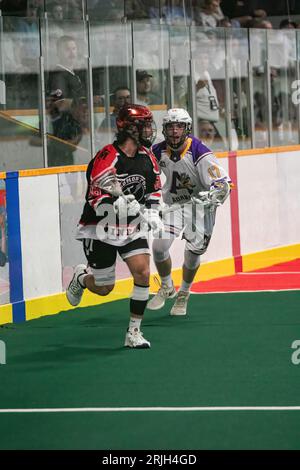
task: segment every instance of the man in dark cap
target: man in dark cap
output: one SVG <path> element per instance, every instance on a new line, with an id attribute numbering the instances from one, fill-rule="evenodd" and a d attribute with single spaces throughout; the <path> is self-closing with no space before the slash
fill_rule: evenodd
<path id="1" fill-rule="evenodd" d="M 153 82 L 153 77 L 150 73 L 145 70 L 136 70 L 136 80 L 137 98 L 136 103 L 139 104 L 144 105 L 161 104 L 161 99 L 160 101 L 159 96 L 152 92 Z"/>

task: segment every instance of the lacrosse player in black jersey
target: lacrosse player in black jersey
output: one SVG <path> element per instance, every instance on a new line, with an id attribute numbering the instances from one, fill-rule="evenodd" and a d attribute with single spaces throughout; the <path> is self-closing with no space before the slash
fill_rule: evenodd
<path id="1" fill-rule="evenodd" d="M 138 215 L 142 212 L 142 221 L 150 227 L 155 237 L 163 228 L 163 224 L 159 216 L 158 205 L 161 195 L 160 171 L 156 160 L 150 148 L 155 136 L 155 127 L 152 114 L 146 106 L 131 104 L 121 108 L 116 119 L 117 129 L 116 141 L 100 150 L 88 165 L 87 172 L 88 187 L 84 209 L 78 227 L 76 238 L 82 241 L 89 268 L 84 265 L 77 266 L 66 293 L 69 302 L 75 306 L 79 304 L 85 288 L 101 296 L 109 294 L 114 289 L 116 257 L 118 252 L 126 263 L 133 277 L 134 287 L 130 301 L 130 319 L 124 345 L 133 348 L 150 348 L 150 342 L 146 340 L 140 330 L 140 326 L 149 296 L 149 278 L 150 274 L 149 261 L 150 254 L 147 238 L 141 227 L 141 219 Z"/>

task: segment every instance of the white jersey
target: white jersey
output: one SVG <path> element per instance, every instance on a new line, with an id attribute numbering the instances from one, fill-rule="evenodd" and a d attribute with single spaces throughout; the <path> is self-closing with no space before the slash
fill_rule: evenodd
<path id="1" fill-rule="evenodd" d="M 162 190 L 163 201 L 169 205 L 176 203 L 183 204 L 191 199 L 192 196 L 197 196 L 200 191 L 207 191 L 215 180 L 223 178 L 230 182 L 229 176 L 219 164 L 217 159 L 209 148 L 204 145 L 200 140 L 190 135 L 186 140 L 186 145 L 181 154 L 171 151 L 167 146 L 165 141 L 153 146 L 153 152 L 157 159 L 162 172 L 167 177 Z"/>

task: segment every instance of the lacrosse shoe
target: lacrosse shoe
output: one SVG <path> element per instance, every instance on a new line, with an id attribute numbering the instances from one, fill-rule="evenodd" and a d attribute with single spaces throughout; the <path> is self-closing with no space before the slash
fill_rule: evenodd
<path id="1" fill-rule="evenodd" d="M 66 295 L 69 302 L 72 306 L 77 306 L 80 302 L 83 294 L 84 288 L 80 283 L 79 277 L 83 275 L 83 274 L 87 274 L 86 267 L 85 265 L 81 264 L 77 266 L 76 266 L 73 277 L 66 291 Z"/>
<path id="2" fill-rule="evenodd" d="M 131 330 L 128 329 L 125 337 L 125 341 L 124 346 L 126 347 L 140 349 L 150 348 L 151 346 L 150 342 L 146 340 L 143 336 L 142 332 L 136 328 Z"/>
<path id="3" fill-rule="evenodd" d="M 170 287 L 162 285 L 161 286 L 158 292 L 148 301 L 147 308 L 151 310 L 156 310 L 160 309 L 165 305 L 165 301 L 170 298 L 174 298 L 176 295 L 176 291 L 173 284 L 172 283 L 172 287 Z"/>
<path id="4" fill-rule="evenodd" d="M 186 315 L 187 311 L 187 305 L 190 294 L 189 292 L 179 291 L 175 302 L 170 312 L 170 315 L 177 316 L 182 316 Z"/>

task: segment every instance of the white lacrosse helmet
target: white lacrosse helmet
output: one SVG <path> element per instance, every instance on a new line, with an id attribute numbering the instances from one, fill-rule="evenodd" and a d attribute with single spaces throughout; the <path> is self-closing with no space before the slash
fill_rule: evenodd
<path id="1" fill-rule="evenodd" d="M 172 108 L 167 111 L 167 114 L 163 118 L 163 134 L 167 143 L 172 149 L 176 150 L 182 145 L 188 134 L 190 134 L 192 130 L 192 119 L 189 114 L 185 109 L 181 108 Z M 180 123 L 185 124 L 185 128 L 180 141 L 176 142 L 177 143 L 172 142 L 171 138 L 168 132 L 168 125 L 174 123 Z"/>

